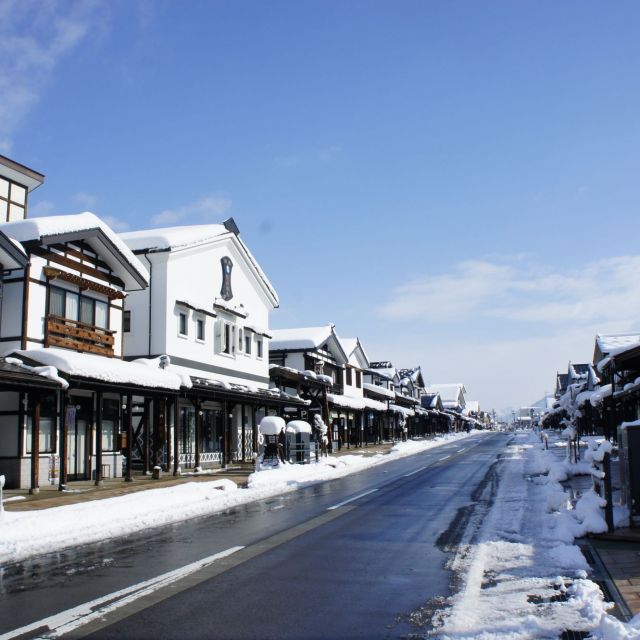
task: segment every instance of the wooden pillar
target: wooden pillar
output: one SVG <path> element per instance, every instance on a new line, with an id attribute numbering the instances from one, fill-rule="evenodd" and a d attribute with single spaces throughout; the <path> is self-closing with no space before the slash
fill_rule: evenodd
<path id="1" fill-rule="evenodd" d="M 245 423 L 246 415 L 244 402 L 241 406 L 241 432 L 242 442 L 241 446 L 242 456 L 242 462 L 246 462 L 245 447 L 246 427 Z"/>
<path id="2" fill-rule="evenodd" d="M 59 483 L 59 490 L 62 491 L 66 487 L 68 472 L 68 439 L 69 421 L 75 417 L 75 408 L 70 403 L 70 399 L 67 393 L 62 394 L 61 418 L 60 439 Z M 72 406 L 72 411 L 69 410 Z"/>
<path id="3" fill-rule="evenodd" d="M 176 397 L 173 410 L 174 412 L 174 437 L 173 452 L 174 456 L 173 469 L 173 476 L 179 476 L 179 455 L 180 421 L 180 416 L 179 397 Z"/>
<path id="4" fill-rule="evenodd" d="M 40 411 L 41 406 L 39 395 L 34 395 L 34 406 L 32 416 L 31 452 L 31 482 L 29 494 L 39 494 L 39 455 Z"/>
<path id="5" fill-rule="evenodd" d="M 227 413 L 227 401 L 223 399 L 222 404 L 222 468 L 225 469 L 227 468 L 227 457 L 229 449 L 229 417 Z"/>
<path id="6" fill-rule="evenodd" d="M 172 451 L 171 424 L 169 409 L 172 405 L 170 399 L 166 398 L 164 410 L 165 417 L 164 421 L 165 427 L 165 440 L 164 444 L 166 452 L 166 465 L 165 469 L 168 473 L 172 468 Z M 177 396 L 174 401 L 177 402 Z"/>
<path id="7" fill-rule="evenodd" d="M 102 399 L 102 392 L 98 391 L 96 394 L 96 411 L 95 434 L 96 439 L 95 448 L 96 452 L 95 461 L 96 468 L 95 473 L 96 474 L 95 485 L 100 487 L 103 483 L 102 472 L 102 418 L 103 414 Z"/>
<path id="8" fill-rule="evenodd" d="M 143 475 L 148 475 L 149 471 L 149 437 L 150 415 L 150 400 L 146 397 L 144 400 L 143 427 L 142 431 L 143 439 L 143 445 L 142 449 L 143 459 Z"/>
<path id="9" fill-rule="evenodd" d="M 161 465 L 161 450 L 163 442 L 166 425 L 166 397 L 159 397 L 154 402 L 153 438 L 153 464 L 154 468 Z"/>
<path id="10" fill-rule="evenodd" d="M 195 408 L 195 444 L 195 455 L 194 466 L 196 470 L 200 467 L 200 448 L 202 428 L 202 409 L 201 404 L 196 397 Z"/>
<path id="11" fill-rule="evenodd" d="M 256 417 L 258 407 L 252 405 L 252 451 L 253 455 L 252 458 L 255 459 L 259 452 L 258 431 L 258 427 Z"/>
<path id="12" fill-rule="evenodd" d="M 132 396 L 133 395 L 129 394 L 126 397 L 126 450 L 125 448 L 126 456 L 126 471 L 125 482 L 133 482 L 132 471 L 132 453 L 134 444 L 133 439 L 134 439 L 133 432 L 133 419 Z"/>

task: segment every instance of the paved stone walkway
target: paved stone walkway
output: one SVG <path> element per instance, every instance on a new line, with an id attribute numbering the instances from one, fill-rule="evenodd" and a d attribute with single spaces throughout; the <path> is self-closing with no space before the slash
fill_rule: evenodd
<path id="1" fill-rule="evenodd" d="M 640 613 L 640 528 L 624 528 L 605 534 L 588 536 L 590 549 L 597 554 L 605 570 L 627 607 L 630 614 L 635 615 Z M 592 486 L 592 479 L 588 476 L 575 476 L 562 484 L 578 497 Z M 549 437 L 549 449 L 560 458 L 565 458 L 567 449 L 555 446 L 556 438 Z M 612 476 L 615 486 L 619 471 L 617 467 L 617 460 L 612 459 Z"/>
<path id="2" fill-rule="evenodd" d="M 163 473 L 159 479 L 153 479 L 151 475 L 135 474 L 133 482 L 125 482 L 123 478 L 106 478 L 101 486 L 96 486 L 94 481 L 78 481 L 70 482 L 65 491 L 60 491 L 57 484 L 41 486 L 39 493 L 32 495 L 27 489 L 5 490 L 3 494 L 5 511 L 29 511 L 113 497 L 144 490 L 167 487 L 188 482 L 200 482 L 221 479 L 230 479 L 239 486 L 246 486 L 248 477 L 253 471 L 253 463 L 230 464 L 226 469 L 217 469 L 198 474 L 185 473 L 175 477 L 169 472 Z M 344 447 L 330 455 L 335 457 L 350 454 L 374 455 L 378 453 L 388 453 L 393 443 L 384 443 L 380 445 L 372 445 L 365 447 Z"/>

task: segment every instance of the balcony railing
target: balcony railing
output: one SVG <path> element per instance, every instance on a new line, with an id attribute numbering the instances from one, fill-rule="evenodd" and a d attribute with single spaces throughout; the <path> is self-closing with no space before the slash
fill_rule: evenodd
<path id="1" fill-rule="evenodd" d="M 46 322 L 46 335 L 45 346 L 65 348 L 112 357 L 114 356 L 115 332 L 107 329 L 101 328 L 78 321 L 54 315 L 48 315 Z"/>

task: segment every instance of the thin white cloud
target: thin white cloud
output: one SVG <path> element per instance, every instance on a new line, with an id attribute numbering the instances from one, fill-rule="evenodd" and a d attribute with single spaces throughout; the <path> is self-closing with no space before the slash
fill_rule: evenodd
<path id="1" fill-rule="evenodd" d="M 226 197 L 214 196 L 208 196 L 202 198 L 197 201 L 175 209 L 167 209 L 151 217 L 151 223 L 155 225 L 173 225 L 187 221 L 204 222 L 219 222 L 219 218 L 231 208 L 232 204 L 232 200 Z"/>
<path id="2" fill-rule="evenodd" d="M 565 270 L 552 269 L 547 266 L 523 263 L 508 264 L 486 261 L 466 261 L 458 264 L 452 273 L 430 276 L 399 286 L 392 294 L 390 300 L 379 309 L 383 316 L 398 319 L 420 319 L 427 322 L 444 322 L 460 318 L 463 314 L 514 321 L 538 322 L 553 325 L 617 321 L 633 321 L 640 316 L 640 256 L 622 256 L 595 261 L 581 265 L 574 262 Z"/>
<path id="3" fill-rule="evenodd" d="M 83 192 L 77 192 L 73 197 L 74 201 L 84 207 L 88 209 L 92 209 L 96 205 L 98 201 L 98 197 L 94 195 Z"/>
<path id="4" fill-rule="evenodd" d="M 104 16 L 108 9 L 108 4 L 90 0 L 58 2 L 54 0 L 4 0 L 0 5 L 0 96 L 0 152 L 7 153 L 11 150 L 13 135 L 24 120 L 30 110 L 37 102 L 41 93 L 50 81 L 56 67 L 62 58 L 78 47 L 94 27 L 104 28 Z"/>
<path id="5" fill-rule="evenodd" d="M 28 214 L 32 217 L 39 217 L 46 216 L 50 215 L 54 207 L 54 202 L 47 200 L 42 200 L 33 204 L 29 202 Z"/>

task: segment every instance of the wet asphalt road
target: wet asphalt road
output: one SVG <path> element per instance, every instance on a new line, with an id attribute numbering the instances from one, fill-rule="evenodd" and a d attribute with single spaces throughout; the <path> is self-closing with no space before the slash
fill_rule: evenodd
<path id="1" fill-rule="evenodd" d="M 411 624 L 410 614 L 450 594 L 451 574 L 445 567 L 447 538 L 457 515 L 469 506 L 473 492 L 481 484 L 509 438 L 503 434 L 483 434 L 261 503 L 254 503 L 220 514 L 117 541 L 45 557 L 0 570 L 0 635 L 62 611 L 238 545 L 245 548 L 218 565 L 217 574 L 204 572 L 153 594 L 73 632 L 73 637 L 111 638 L 395 638 L 425 631 Z"/>

